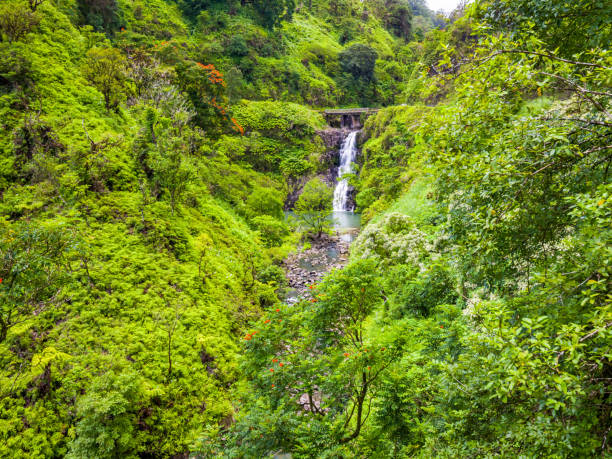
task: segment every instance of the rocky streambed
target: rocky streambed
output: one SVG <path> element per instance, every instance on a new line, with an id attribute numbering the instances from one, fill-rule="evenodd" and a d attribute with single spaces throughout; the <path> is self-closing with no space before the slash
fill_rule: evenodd
<path id="1" fill-rule="evenodd" d="M 286 300 L 290 303 L 294 302 L 308 291 L 308 286 L 317 283 L 331 270 L 343 267 L 347 263 L 350 243 L 357 231 L 355 228 L 354 234 L 349 237 L 337 235 L 329 236 L 325 235 L 321 238 L 311 242 L 310 247 L 303 246 L 285 259 L 283 263 L 289 287 Z"/>

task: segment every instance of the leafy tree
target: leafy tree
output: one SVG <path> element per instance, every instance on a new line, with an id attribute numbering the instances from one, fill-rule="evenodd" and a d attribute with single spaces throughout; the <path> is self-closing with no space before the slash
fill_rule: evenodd
<path id="1" fill-rule="evenodd" d="M 96 48 L 89 49 L 87 55 L 87 59 L 83 69 L 83 74 L 87 80 L 101 92 L 104 98 L 106 110 L 116 109 L 120 103 L 126 91 L 125 85 L 126 81 L 126 62 L 120 51 L 114 48 Z"/>
<path id="2" fill-rule="evenodd" d="M 162 151 L 157 154 L 153 166 L 155 183 L 162 191 L 168 195 L 170 202 L 171 210 L 173 214 L 176 208 L 189 185 L 190 181 L 193 176 L 193 171 L 182 156 L 181 152 L 176 149 L 169 148 L 168 150 Z"/>
<path id="3" fill-rule="evenodd" d="M 295 205 L 295 213 L 298 219 L 305 225 L 308 232 L 314 234 L 318 237 L 331 226 L 331 222 L 329 218 L 332 212 L 332 204 L 333 192 L 331 188 L 318 177 L 312 179 L 306 183 Z"/>
<path id="4" fill-rule="evenodd" d="M 23 224 L 14 226 L 3 223 L 0 229 L 0 343 L 6 339 L 8 330 L 16 324 L 26 321 L 57 301 L 62 287 L 67 282 L 66 253 L 70 246 L 70 239 L 63 228 L 46 228 Z"/>
<path id="5" fill-rule="evenodd" d="M 251 222 L 261 234 L 263 239 L 268 247 L 279 246 L 282 244 L 283 238 L 289 234 L 289 229 L 286 223 L 268 215 L 263 215 L 252 218 Z"/>
<path id="6" fill-rule="evenodd" d="M 250 195 L 246 201 L 247 211 L 250 216 L 268 215 L 276 219 L 283 219 L 283 202 L 279 193 L 275 190 L 271 188 L 260 188 L 255 189 Z"/>
<path id="7" fill-rule="evenodd" d="M 233 103 L 239 100 L 241 97 L 245 88 L 245 84 L 241 70 L 237 67 L 233 66 L 226 72 L 227 90 L 227 95 L 230 103 Z"/>
<path id="8" fill-rule="evenodd" d="M 144 397 L 144 389 L 142 379 L 134 372 L 126 372 L 116 375 L 110 372 L 95 379 L 90 385 L 85 396 L 78 401 L 77 408 L 77 414 L 80 419 L 76 427 L 76 437 L 70 446 L 70 451 L 67 457 L 73 459 L 88 457 L 106 458 L 110 459 L 119 457 L 136 458 L 138 451 L 141 447 L 141 436 L 136 429 L 136 423 L 139 409 Z"/>
<path id="9" fill-rule="evenodd" d="M 78 7 L 84 24 L 88 24 L 94 27 L 97 32 L 105 32 L 108 36 L 115 30 L 119 28 L 120 22 L 118 5 L 116 0 L 78 0 Z"/>
<path id="10" fill-rule="evenodd" d="M 25 49 L 14 44 L 0 43 L 0 86 L 4 86 L 7 91 L 20 89 L 27 90 L 33 86 L 32 72 L 33 70 L 31 61 L 25 55 Z"/>
<path id="11" fill-rule="evenodd" d="M 385 7 L 387 13 L 384 19 L 385 25 L 391 29 L 394 34 L 406 40 L 410 38 L 412 29 L 411 25 L 412 15 L 412 8 L 406 0 L 387 0 Z"/>
<path id="12" fill-rule="evenodd" d="M 264 26 L 271 29 L 278 25 L 282 20 L 290 20 L 296 7 L 295 0 L 280 0 L 272 2 L 265 0 L 253 0 L 252 4 L 254 8 L 260 16 Z"/>
<path id="13" fill-rule="evenodd" d="M 11 43 L 21 40 L 37 26 L 40 20 L 36 14 L 21 3 L 17 3 L 5 2 L 0 8 L 0 30 L 1 36 Z"/>
<path id="14" fill-rule="evenodd" d="M 571 57 L 575 54 L 595 48 L 605 47 L 612 40 L 612 33 L 610 29 L 609 18 L 612 13 L 612 6 L 607 2 L 602 2 L 587 0 L 493 0 L 484 4 L 485 7 L 480 10 L 480 15 L 485 21 L 518 37 L 523 37 L 527 35 L 534 35 L 543 40 L 549 49 L 557 49 L 560 55 Z"/>
<path id="15" fill-rule="evenodd" d="M 374 68 L 378 54 L 373 48 L 365 44 L 357 43 L 343 50 L 339 55 L 339 59 L 342 71 L 350 75 L 357 80 L 362 80 L 365 82 L 370 82 L 374 80 Z"/>
<path id="16" fill-rule="evenodd" d="M 375 83 L 376 79 L 374 71 L 378 53 L 371 47 L 365 44 L 357 43 L 343 50 L 339 55 L 339 59 L 340 67 L 343 73 L 339 77 L 340 84 L 344 87 L 347 94 L 345 97 L 355 97 L 361 105 L 369 105 L 376 97 L 375 90 L 376 92 Z M 354 103 L 350 98 L 350 103 Z"/>
<path id="17" fill-rule="evenodd" d="M 245 56 L 249 54 L 249 49 L 245 39 L 242 35 L 233 35 L 230 40 L 227 49 L 231 56 L 240 58 Z"/>
<path id="18" fill-rule="evenodd" d="M 350 447 L 344 447 L 358 439 L 369 416 L 370 404 L 382 381 L 382 377 L 397 358 L 401 337 L 387 336 L 374 340 L 366 339 L 366 319 L 383 302 L 379 285 L 380 279 L 376 263 L 371 260 L 359 260 L 332 274 L 320 286 L 312 286 L 312 296 L 293 306 L 271 311 L 254 326 L 255 330 L 245 336 L 246 350 L 242 365 L 243 370 L 253 385 L 254 391 L 232 432 L 236 455 L 260 456 L 271 450 L 279 450 L 305 457 L 320 456 L 323 452 L 340 454 L 348 452 Z"/>

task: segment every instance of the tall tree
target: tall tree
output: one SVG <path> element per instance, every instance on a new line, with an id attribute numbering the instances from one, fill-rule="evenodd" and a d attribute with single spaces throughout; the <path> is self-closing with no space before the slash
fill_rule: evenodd
<path id="1" fill-rule="evenodd" d="M 295 206 L 295 213 L 299 220 L 306 226 L 306 230 L 310 233 L 316 234 L 317 237 L 321 237 L 322 233 L 331 225 L 329 218 L 332 212 L 332 201 L 333 193 L 330 187 L 319 178 L 314 178 L 306 184 Z"/>
<path id="2" fill-rule="evenodd" d="M 104 98 L 105 106 L 107 110 L 116 109 L 121 101 L 125 93 L 126 69 L 126 62 L 120 51 L 114 48 L 92 48 L 87 54 L 87 58 L 86 63 L 83 69 L 83 73 L 86 79 L 101 92 Z"/>

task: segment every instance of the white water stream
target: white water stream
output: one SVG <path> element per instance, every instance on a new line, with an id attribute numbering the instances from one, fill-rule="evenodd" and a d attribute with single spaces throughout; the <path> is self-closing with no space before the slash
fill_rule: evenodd
<path id="1" fill-rule="evenodd" d="M 358 131 L 354 131 L 349 133 L 343 142 L 340 152 L 340 164 L 338 172 L 338 177 L 340 178 L 345 174 L 349 174 L 353 172 L 352 166 L 357 154 L 357 137 Z M 333 204 L 333 208 L 334 212 L 351 211 L 355 210 L 347 208 L 349 189 L 348 179 L 341 179 L 338 182 L 334 191 Z"/>

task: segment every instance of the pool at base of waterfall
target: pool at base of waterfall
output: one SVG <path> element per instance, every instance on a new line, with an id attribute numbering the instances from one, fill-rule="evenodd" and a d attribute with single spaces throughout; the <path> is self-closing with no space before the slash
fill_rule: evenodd
<path id="1" fill-rule="evenodd" d="M 334 211 L 330 217 L 332 220 L 334 229 L 342 240 L 349 243 L 355 239 L 359 231 L 361 224 L 361 214 L 347 211 Z"/>
<path id="2" fill-rule="evenodd" d="M 332 211 L 328 218 L 332 222 L 332 226 L 334 230 L 342 240 L 349 243 L 353 241 L 358 233 L 361 225 L 361 214 L 348 211 Z M 295 219 L 295 213 L 292 211 L 285 211 L 285 216 L 288 221 Z"/>

